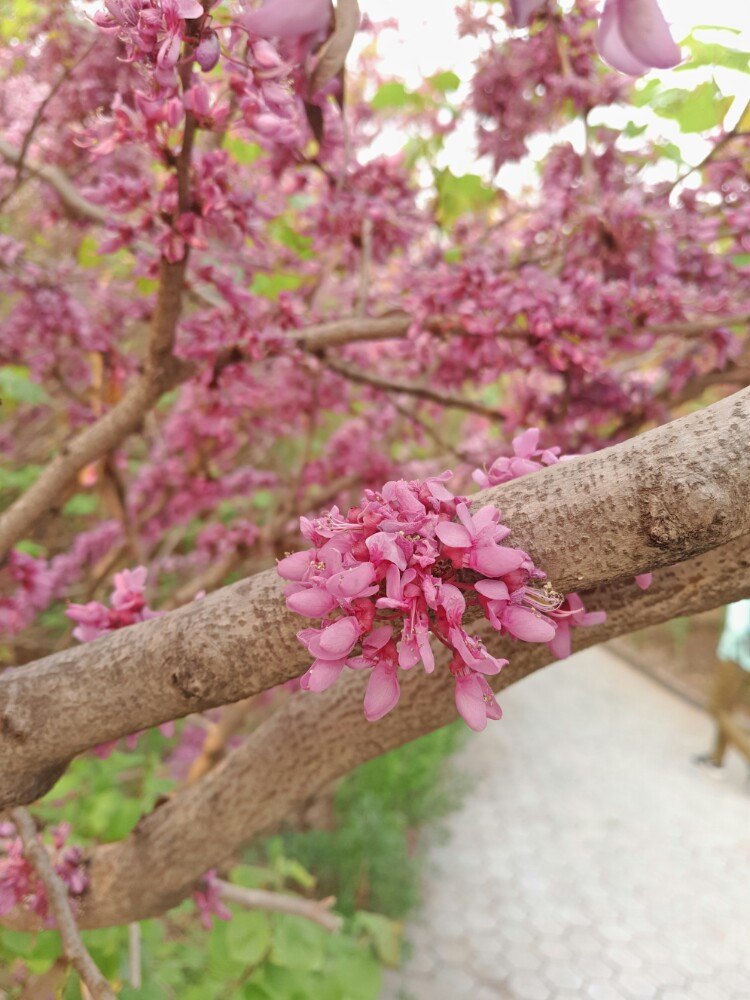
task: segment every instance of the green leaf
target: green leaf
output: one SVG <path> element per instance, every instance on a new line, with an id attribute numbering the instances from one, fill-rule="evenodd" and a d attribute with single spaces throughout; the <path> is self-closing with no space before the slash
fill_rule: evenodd
<path id="1" fill-rule="evenodd" d="M 360 911 L 354 916 L 354 928 L 362 931 L 372 944 L 376 954 L 380 961 L 389 966 L 396 967 L 400 961 L 401 925 L 380 914 Z"/>
<path id="2" fill-rule="evenodd" d="M 417 93 L 408 90 L 403 83 L 396 81 L 390 81 L 380 86 L 371 102 L 371 107 L 375 110 L 381 110 L 397 108 L 420 108 L 424 107 L 425 102 L 423 97 Z"/>
<path id="3" fill-rule="evenodd" d="M 98 266 L 101 260 L 101 256 L 97 240 L 91 233 L 84 236 L 79 245 L 77 257 L 78 264 L 84 268 L 90 268 Z"/>
<path id="4" fill-rule="evenodd" d="M 263 151 L 261 147 L 256 143 L 245 141 L 235 136 L 229 136 L 224 141 L 224 147 L 233 157 L 239 164 L 252 164 L 262 155 Z"/>
<path id="5" fill-rule="evenodd" d="M 66 503 L 63 509 L 63 514 L 71 516 L 86 516 L 91 514 L 98 508 L 98 498 L 91 494 L 76 494 Z"/>
<path id="6" fill-rule="evenodd" d="M 10 400 L 15 403 L 27 403 L 37 405 L 49 402 L 49 397 L 43 388 L 31 380 L 29 369 L 21 365 L 7 365 L 0 368 L 0 401 Z"/>
<path id="7" fill-rule="evenodd" d="M 691 58 L 675 68 L 678 71 L 690 70 L 702 66 L 719 66 L 743 72 L 750 72 L 750 52 L 734 49 L 718 43 L 709 43 L 703 42 L 691 35 L 681 43 L 690 50 Z"/>
<path id="8" fill-rule="evenodd" d="M 244 912 L 235 910 L 232 919 L 226 923 L 226 939 L 228 952 L 233 959 L 246 965 L 253 965 L 259 962 L 268 950 L 271 939 L 271 930 L 268 917 L 260 911 L 252 911 Z"/>
<path id="9" fill-rule="evenodd" d="M 444 71 L 427 78 L 427 81 L 432 88 L 443 94 L 455 90 L 459 87 L 461 82 L 459 77 L 454 71 Z"/>
<path id="10" fill-rule="evenodd" d="M 457 176 L 448 168 L 434 171 L 438 198 L 437 211 L 438 218 L 442 226 L 449 225 L 465 213 L 473 211 L 493 201 L 497 195 L 494 190 L 486 186 L 478 175 L 469 174 Z"/>
<path id="11" fill-rule="evenodd" d="M 273 934 L 273 942 L 270 954 L 271 961 L 279 966 L 312 972 L 323 968 L 328 932 L 321 927 L 300 917 L 288 916 L 281 916 L 276 919 Z"/>
<path id="12" fill-rule="evenodd" d="M 692 90 L 671 89 L 654 93 L 650 103 L 655 113 L 663 117 L 677 121 L 682 132 L 689 134 L 711 130 L 722 122 L 733 101 L 733 97 L 723 97 L 714 80 L 704 82 Z"/>
<path id="13" fill-rule="evenodd" d="M 273 274 L 257 273 L 253 279 L 250 289 L 252 293 L 275 301 L 281 292 L 288 290 L 295 290 L 301 286 L 303 280 L 301 276 L 289 273 L 279 273 Z"/>

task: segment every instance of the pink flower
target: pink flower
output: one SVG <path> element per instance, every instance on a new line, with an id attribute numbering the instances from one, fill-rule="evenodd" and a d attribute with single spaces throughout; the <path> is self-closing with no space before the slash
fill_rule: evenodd
<path id="1" fill-rule="evenodd" d="M 456 551 L 459 555 L 458 564 L 475 570 L 489 577 L 497 577 L 518 568 L 527 556 L 520 550 L 497 545 L 498 541 L 509 534 L 509 530 L 499 526 L 499 511 L 491 505 L 484 506 L 473 515 L 469 511 L 466 503 L 457 503 L 456 512 L 461 523 L 442 521 L 437 525 L 436 535 L 448 548 Z"/>
<path id="2" fill-rule="evenodd" d="M 242 15 L 240 21 L 248 32 L 261 38 L 292 39 L 323 32 L 329 26 L 331 15 L 331 7 L 330 0 L 265 0 L 263 5 Z"/>
<path id="3" fill-rule="evenodd" d="M 214 917 L 223 920 L 231 920 L 232 914 L 221 897 L 215 870 L 211 869 L 205 874 L 193 892 L 193 899 L 199 914 L 202 925 L 207 930 L 211 929 Z"/>
<path id="4" fill-rule="evenodd" d="M 646 573 L 644 574 L 640 574 L 635 577 L 635 582 L 640 589 L 645 591 L 651 586 L 653 579 L 653 573 Z"/>
<path id="5" fill-rule="evenodd" d="M 536 12 L 546 3 L 546 0 L 510 0 L 511 11 L 514 23 L 519 27 L 524 27 L 528 25 Z"/>
<path id="6" fill-rule="evenodd" d="M 320 692 L 325 690 L 333 684 L 342 672 L 348 656 L 356 644 L 360 634 L 360 627 L 356 617 L 350 616 L 335 621 L 322 629 L 304 629 L 297 636 L 315 659 L 308 671 L 300 679 L 300 685 L 303 690 Z"/>
<path id="7" fill-rule="evenodd" d="M 668 25 L 656 0 L 606 0 L 597 34 L 597 47 L 603 59 L 617 70 L 632 76 L 642 75 L 650 68 L 667 68 L 677 65 L 681 59 L 680 51 L 670 33 Z"/>
<path id="8" fill-rule="evenodd" d="M 475 589 L 481 596 L 489 619 L 493 626 L 523 641 L 534 642 L 549 642 L 555 637 L 555 625 L 537 611 L 521 605 L 515 594 L 512 600 L 507 586 L 503 581 L 483 580 L 475 583 Z"/>
<path id="9" fill-rule="evenodd" d="M 455 677 L 455 701 L 458 712 L 469 726 L 476 731 L 482 731 L 486 726 L 488 719 L 499 720 L 502 716 L 502 711 L 495 698 L 491 688 L 483 676 L 475 673 L 467 673 Z"/>
<path id="10" fill-rule="evenodd" d="M 498 485 L 540 470 L 546 466 L 556 464 L 560 459 L 560 448 L 539 449 L 538 445 L 540 433 L 538 428 L 531 428 L 513 439 L 512 444 L 515 456 L 509 457 L 502 456 L 495 460 L 487 472 L 478 469 L 473 472 L 472 477 L 483 489 Z"/>
<path id="11" fill-rule="evenodd" d="M 400 698 L 400 687 L 397 674 L 398 665 L 390 660 L 382 659 L 373 669 L 370 675 L 364 699 L 364 713 L 368 721 L 376 721 L 383 717 L 394 708 Z"/>
<path id="12" fill-rule="evenodd" d="M 589 627 L 603 623 L 607 616 L 605 611 L 587 612 L 579 594 L 571 593 L 566 598 L 562 606 L 551 613 L 556 625 L 556 631 L 554 637 L 548 642 L 548 646 L 552 653 L 560 660 L 570 655 L 572 647 L 572 628 L 577 627 Z"/>

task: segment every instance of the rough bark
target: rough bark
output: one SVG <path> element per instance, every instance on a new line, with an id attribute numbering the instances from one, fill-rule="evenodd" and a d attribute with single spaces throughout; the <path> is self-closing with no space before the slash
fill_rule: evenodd
<path id="1" fill-rule="evenodd" d="M 191 891 L 197 878 L 208 868 L 218 866 L 252 838 L 278 828 L 293 811 L 328 784 L 361 763 L 456 719 L 450 673 L 439 668 L 431 677 L 415 670 L 404 679 L 399 707 L 378 723 L 367 723 L 362 714 L 362 695 L 366 678 L 352 671 L 324 694 L 295 696 L 200 782 L 185 789 L 140 822 L 127 840 L 95 848 L 90 860 L 90 888 L 79 917 L 82 927 L 106 926 L 151 917 L 171 907 Z M 637 629 L 727 603 L 747 594 L 750 587 L 750 536 L 660 572 L 649 590 L 641 593 L 632 580 L 625 580 L 585 593 L 588 608 L 608 608 L 608 622 L 598 627 L 575 630 L 575 648 L 580 650 Z M 552 662 L 547 647 L 499 640 L 494 633 L 488 637 L 494 652 L 510 657 L 510 663 L 495 680 L 499 691 Z M 28 914 L 17 911 L 2 921 L 18 928 L 31 928 L 34 922 Z"/>
<path id="2" fill-rule="evenodd" d="M 6 670 L 0 677 L 0 808 L 39 797 L 73 755 L 102 742 L 197 711 L 243 699 L 302 673 L 310 659 L 294 637 L 303 621 L 284 607 L 281 583 L 272 569 L 227 587 L 164 617 L 130 627 L 82 647 L 66 650 L 24 667 Z M 561 592 L 591 587 L 674 564 L 750 532 L 750 458 L 746 446 L 750 415 L 750 390 L 745 390 L 713 406 L 597 454 L 573 460 L 476 496 L 475 503 L 497 503 L 513 531 L 510 541 L 527 549 Z"/>

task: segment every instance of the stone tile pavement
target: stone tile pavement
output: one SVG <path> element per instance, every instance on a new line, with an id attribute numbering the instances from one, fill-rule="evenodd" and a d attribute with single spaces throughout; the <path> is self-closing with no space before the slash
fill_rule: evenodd
<path id="1" fill-rule="evenodd" d="M 502 694 L 505 718 L 471 740 L 456 762 L 472 786 L 461 810 L 448 820 L 448 840 L 432 845 L 424 885 L 424 906 L 405 933 L 413 951 L 404 968 L 388 975 L 382 1000 L 667 1000 L 750 1000 L 750 790 L 743 761 L 731 759 L 723 783 L 689 763 L 691 756 L 709 746 L 711 720 L 600 648 L 540 672 Z"/>

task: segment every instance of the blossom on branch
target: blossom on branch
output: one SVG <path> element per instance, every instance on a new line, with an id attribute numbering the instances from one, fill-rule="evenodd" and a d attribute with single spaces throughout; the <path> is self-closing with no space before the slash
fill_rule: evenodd
<path id="1" fill-rule="evenodd" d="M 287 556 L 278 563 L 278 573 L 289 582 L 285 594 L 290 610 L 321 621 L 321 627 L 301 629 L 297 637 L 315 660 L 300 680 L 303 690 L 322 691 L 333 685 L 345 668 L 371 671 L 363 705 L 368 721 L 380 719 L 395 707 L 400 697 L 399 672 L 421 664 L 428 674 L 436 668 L 432 641 L 445 645 L 453 654 L 448 667 L 456 682 L 456 708 L 470 727 L 479 730 L 502 715 L 484 675 L 496 675 L 508 661 L 491 656 L 480 639 L 467 633 L 468 620 L 482 614 L 498 632 L 520 641 L 552 644 L 561 628 L 565 636 L 558 644 L 564 656 L 571 627 L 599 622 L 604 613 L 587 615 L 578 595 L 570 595 L 565 602 L 544 583 L 545 576 L 523 549 L 502 545 L 511 530 L 500 523 L 500 512 L 490 504 L 470 512 L 467 498 L 454 496 L 445 485 L 451 473 L 422 481 L 391 480 L 379 491 L 367 490 L 360 505 L 343 514 L 336 507 L 317 519 L 300 518 L 302 532 L 314 548 Z M 529 456 L 536 455 L 539 432 L 533 429 L 515 440 L 516 462 L 498 473 L 504 481 L 543 467 Z M 539 453 L 550 462 L 558 460 L 559 448 Z"/>

